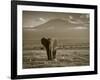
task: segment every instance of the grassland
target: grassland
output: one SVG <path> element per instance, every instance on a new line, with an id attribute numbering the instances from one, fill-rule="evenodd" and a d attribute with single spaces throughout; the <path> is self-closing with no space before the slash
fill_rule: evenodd
<path id="1" fill-rule="evenodd" d="M 31 68 L 38 68 L 53 67 L 58 67 L 73 66 L 82 66 L 89 65 L 89 49 L 58 49 L 57 51 L 57 55 L 56 56 L 57 60 L 55 61 L 56 60 L 48 61 L 47 58 L 46 51 L 44 50 L 23 50 L 23 67 L 24 69 Z"/>

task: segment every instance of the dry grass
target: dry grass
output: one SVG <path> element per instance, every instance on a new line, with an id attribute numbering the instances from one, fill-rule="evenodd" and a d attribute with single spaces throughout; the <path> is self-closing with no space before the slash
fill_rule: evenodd
<path id="1" fill-rule="evenodd" d="M 24 50 L 23 53 L 23 68 L 36 68 L 51 67 L 58 67 L 73 66 L 84 66 L 82 65 L 86 66 L 84 65 L 89 65 L 89 50 L 88 49 L 74 50 L 67 50 L 63 49 L 61 50 L 57 50 L 57 54 L 56 58 L 57 56 L 57 61 L 52 60 L 54 61 L 48 61 L 47 58 L 45 50 Z"/>

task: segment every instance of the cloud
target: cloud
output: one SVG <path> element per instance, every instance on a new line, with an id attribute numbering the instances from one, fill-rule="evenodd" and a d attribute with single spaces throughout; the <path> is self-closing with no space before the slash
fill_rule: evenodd
<path id="1" fill-rule="evenodd" d="M 82 26 L 78 26 L 76 27 L 72 27 L 66 28 L 69 30 L 84 30 L 88 29 L 88 27 Z"/>
<path id="2" fill-rule="evenodd" d="M 73 17 L 72 15 L 69 15 L 67 21 L 72 24 L 82 24 L 83 22 L 82 23 L 81 19 Z"/>
<path id="3" fill-rule="evenodd" d="M 36 31 L 38 29 L 28 28 L 24 28 L 24 30 L 31 31 Z"/>
<path id="4" fill-rule="evenodd" d="M 43 22 L 47 22 L 46 21 L 45 19 L 40 17 L 39 20 Z"/>
<path id="5" fill-rule="evenodd" d="M 88 24 L 89 22 L 88 18 L 89 20 L 89 14 L 85 15 L 81 15 L 77 17 L 78 16 L 75 16 L 69 15 L 67 21 L 72 24 Z"/>
<path id="6" fill-rule="evenodd" d="M 70 20 L 69 18 L 68 22 L 74 24 L 82 24 L 84 23 L 80 20 Z"/>
<path id="7" fill-rule="evenodd" d="M 77 27 L 73 28 L 75 29 L 89 29 L 87 27 L 79 26 Z"/>
<path id="8" fill-rule="evenodd" d="M 88 19 L 89 18 L 89 14 L 85 15 L 80 15 L 80 18 L 84 18 Z"/>
<path id="9" fill-rule="evenodd" d="M 69 19 L 73 19 L 73 16 L 69 16 Z"/>

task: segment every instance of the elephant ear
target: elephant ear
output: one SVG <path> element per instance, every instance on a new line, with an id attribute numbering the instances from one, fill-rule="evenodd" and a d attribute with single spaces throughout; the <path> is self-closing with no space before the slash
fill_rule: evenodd
<path id="1" fill-rule="evenodd" d="M 47 39 L 46 38 L 42 38 L 41 41 L 41 43 L 42 45 L 46 45 Z"/>

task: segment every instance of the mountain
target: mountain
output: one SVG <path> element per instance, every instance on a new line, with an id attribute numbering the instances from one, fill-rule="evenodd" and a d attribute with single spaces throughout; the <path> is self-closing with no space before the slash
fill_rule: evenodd
<path id="1" fill-rule="evenodd" d="M 50 38 L 54 37 L 58 39 L 61 39 L 64 40 L 62 39 L 66 40 L 64 39 L 74 42 L 72 41 L 82 42 L 80 41 L 87 42 L 89 39 L 89 30 L 87 29 L 83 29 L 85 28 L 82 29 L 83 26 L 84 27 L 82 24 L 73 24 L 66 20 L 60 19 L 51 19 L 53 20 L 49 20 L 49 21 L 45 23 L 35 27 L 30 27 L 32 28 L 29 27 L 25 28 L 24 26 L 23 29 L 23 39 L 26 40 L 39 40 L 43 37 L 52 37 Z M 76 27 L 81 27 L 80 29 Z"/>
<path id="2" fill-rule="evenodd" d="M 64 29 L 69 27 L 82 26 L 81 24 L 73 24 L 69 21 L 66 19 L 67 20 L 59 19 L 54 19 L 50 20 L 47 22 L 38 26 L 32 27 L 27 27 L 24 29 L 28 29 L 32 30 L 33 29 L 34 30 L 39 29 L 37 30 L 41 29 L 45 30 L 43 29 L 48 29 L 52 27 L 55 28 L 60 29 L 58 28 L 63 29 L 64 27 Z"/>
<path id="3" fill-rule="evenodd" d="M 51 20 L 39 26 L 33 27 L 36 29 L 47 29 L 51 27 L 59 29 L 60 28 L 66 28 L 67 26 L 67 24 L 69 24 L 67 21 L 59 19 L 54 19 L 52 20 Z"/>

